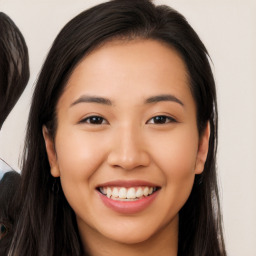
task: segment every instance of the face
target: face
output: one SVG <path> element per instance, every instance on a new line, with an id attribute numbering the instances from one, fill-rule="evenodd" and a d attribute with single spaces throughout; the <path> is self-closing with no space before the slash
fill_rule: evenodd
<path id="1" fill-rule="evenodd" d="M 199 138 L 196 119 L 196 106 L 190 90 L 185 64 L 174 49 L 153 40 L 136 40 L 128 42 L 117 41 L 109 43 L 94 51 L 83 59 L 73 72 L 57 105 L 57 128 L 56 137 L 52 141 L 45 126 L 43 130 L 52 175 L 60 178 L 63 191 L 77 218 L 78 227 L 83 240 L 88 240 L 90 235 L 99 238 L 125 243 L 138 243 L 168 232 L 178 234 L 178 214 L 191 192 L 195 175 L 202 172 L 208 149 L 209 128 Z"/>

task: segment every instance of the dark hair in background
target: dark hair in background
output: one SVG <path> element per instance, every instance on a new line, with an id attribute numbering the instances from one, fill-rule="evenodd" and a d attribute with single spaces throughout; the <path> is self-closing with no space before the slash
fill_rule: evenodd
<path id="1" fill-rule="evenodd" d="M 151 39 L 163 42 L 176 50 L 186 63 L 190 82 L 191 91 L 196 103 L 197 111 L 198 130 L 201 135 L 209 120 L 211 131 L 209 153 L 202 176 L 197 174 L 190 197 L 180 212 L 179 237 L 178 255 L 187 256 L 209 256 L 226 255 L 223 236 L 216 175 L 215 162 L 217 139 L 217 110 L 215 85 L 208 58 L 207 50 L 197 35 L 181 14 L 166 6 L 156 6 L 148 0 L 115 0 L 94 7 L 80 14 L 72 20 L 64 27 L 55 40 L 42 69 L 34 93 L 29 117 L 22 173 L 22 199 L 24 203 L 17 229 L 13 241 L 10 255 L 28 256 L 61 255 L 83 255 L 75 218 L 75 214 L 67 202 L 60 186 L 60 193 L 55 193 L 51 190 L 55 182 L 60 185 L 59 179 L 55 179 L 51 176 L 41 126 L 46 125 L 54 140 L 57 127 L 56 110 L 57 103 L 73 70 L 88 53 L 105 42 L 117 39 L 122 40 Z"/>
<path id="2" fill-rule="evenodd" d="M 14 228 L 15 222 L 19 213 L 20 202 L 15 194 L 19 192 L 20 181 L 21 177 L 17 172 L 13 171 L 9 171 L 4 174 L 3 179 L 0 179 L 0 229 L 1 227 L 0 234 L 0 256 L 7 256 L 10 246 L 12 238 L 14 232 Z"/>
<path id="3" fill-rule="evenodd" d="M 10 18 L 4 13 L 0 12 L 0 130 L 6 118 L 16 103 L 26 86 L 29 78 L 29 67 L 28 50 L 23 36 L 18 28 Z"/>

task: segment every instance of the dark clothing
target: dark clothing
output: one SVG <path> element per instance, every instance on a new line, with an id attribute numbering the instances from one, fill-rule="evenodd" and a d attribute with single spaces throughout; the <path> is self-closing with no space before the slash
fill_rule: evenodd
<path id="1" fill-rule="evenodd" d="M 4 161 L 0 160 L 0 256 L 7 256 L 13 234 L 13 228 L 15 224 L 15 220 L 16 220 L 19 213 L 19 207 L 20 203 L 17 199 L 17 193 L 20 183 L 20 175 L 16 172 L 11 169 Z"/>

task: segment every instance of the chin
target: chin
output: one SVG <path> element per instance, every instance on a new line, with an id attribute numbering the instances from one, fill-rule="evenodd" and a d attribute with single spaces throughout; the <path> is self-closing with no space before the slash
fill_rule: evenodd
<path id="1" fill-rule="evenodd" d="M 111 240 L 117 243 L 126 244 L 128 245 L 135 244 L 143 243 L 147 241 L 151 240 L 151 238 L 157 236 L 158 233 L 159 235 L 159 231 L 164 229 L 161 224 L 157 225 L 153 221 L 147 222 L 139 221 L 139 220 L 135 221 L 135 220 L 136 219 L 132 218 L 128 221 L 123 220 L 119 222 L 112 226 L 112 228 L 106 227 L 101 230 L 100 229 L 101 236 L 102 235 L 106 238 Z M 139 224 L 138 221 L 140 222 Z"/>
<path id="2" fill-rule="evenodd" d="M 153 234 L 149 234 L 149 233 L 144 231 L 142 232 L 133 231 L 128 233 L 124 232 L 121 234 L 113 234 L 106 236 L 110 239 L 117 243 L 130 245 L 135 244 L 137 244 L 145 242 L 150 239 Z"/>

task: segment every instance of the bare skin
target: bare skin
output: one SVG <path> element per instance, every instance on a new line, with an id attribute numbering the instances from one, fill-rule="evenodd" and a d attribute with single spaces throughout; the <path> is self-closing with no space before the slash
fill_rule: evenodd
<path id="1" fill-rule="evenodd" d="M 43 130 L 52 175 L 60 178 L 64 193 L 76 215 L 79 232 L 85 249 L 93 256 L 146 255 L 177 255 L 178 241 L 178 218 L 179 212 L 189 196 L 192 188 L 195 176 L 203 171 L 208 149 L 210 131 L 208 126 L 203 134 L 199 137 L 196 119 L 196 106 L 189 87 L 187 71 L 183 61 L 173 48 L 152 40 L 136 40 L 127 42 L 114 41 L 97 49 L 83 59 L 73 72 L 57 105 L 57 114 L 58 124 L 56 138 L 52 141 L 45 126 Z M 151 193 L 129 200 L 128 190 L 137 191 L 146 187 Z M 127 194 L 126 202 L 122 202 L 121 189 L 124 187 Z M 113 191 L 118 191 L 118 197 Z"/>

